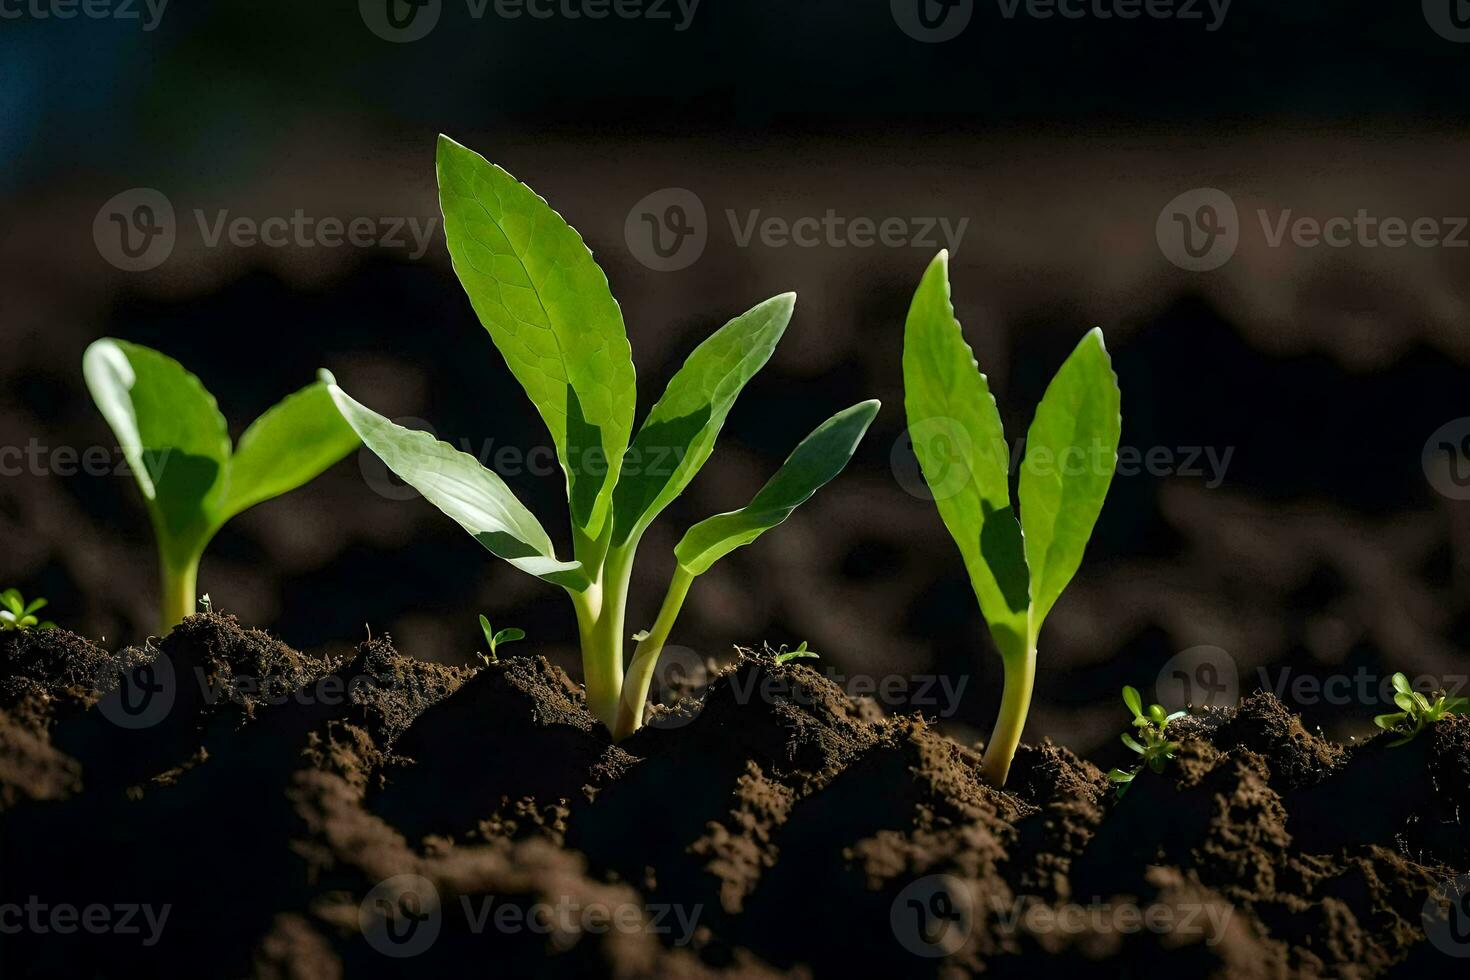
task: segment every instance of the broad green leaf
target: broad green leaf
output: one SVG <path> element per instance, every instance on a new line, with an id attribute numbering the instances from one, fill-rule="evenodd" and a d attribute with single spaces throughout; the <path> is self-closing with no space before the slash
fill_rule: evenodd
<path id="1" fill-rule="evenodd" d="M 1078 568 L 1115 472 L 1121 424 L 1119 388 L 1100 329 L 1093 329 L 1083 338 L 1048 386 L 1028 433 L 1026 452 L 1019 479 L 1019 496 L 1026 562 L 1030 570 L 1031 628 L 1033 637 Z"/>
<path id="2" fill-rule="evenodd" d="M 526 635 L 522 629 L 518 628 L 506 628 L 494 634 L 494 642 L 496 646 L 505 643 L 523 640 Z"/>
<path id="3" fill-rule="evenodd" d="M 903 365 L 908 432 L 923 473 L 946 528 L 957 543 L 980 606 L 995 643 L 1003 657 L 1023 656 L 1027 649 L 1028 576 L 1020 529 L 1011 502 L 1009 486 L 1009 452 L 996 402 L 955 317 L 950 296 L 947 252 L 941 252 L 929 266 L 912 301 L 905 328 Z"/>
<path id="4" fill-rule="evenodd" d="M 691 527 L 675 549 L 676 558 L 683 568 L 694 575 L 702 574 L 716 561 L 730 552 L 755 540 L 766 531 L 780 524 L 798 507 L 845 468 L 880 407 L 879 401 L 871 400 L 857 404 L 831 417 L 799 444 L 777 472 L 744 508 L 709 518 Z"/>
<path id="5" fill-rule="evenodd" d="M 1135 717 L 1141 718 L 1143 714 L 1141 695 L 1139 691 L 1131 686 L 1126 686 L 1123 690 L 1123 696 L 1125 703 L 1129 708 Z"/>
<path id="6" fill-rule="evenodd" d="M 765 365 L 791 319 L 796 294 L 788 293 L 772 298 L 734 319 L 703 342 L 687 358 L 645 420 L 626 455 L 614 497 L 614 544 L 620 544 L 641 533 L 670 502 L 680 495 L 707 460 L 729 412 L 744 385 Z"/>
<path id="7" fill-rule="evenodd" d="M 557 561 L 550 538 L 531 512 L 523 506 L 498 475 L 482 466 L 477 460 L 426 433 L 401 427 L 357 402 L 335 385 L 327 388 L 341 415 L 367 446 L 393 472 L 493 553 L 520 569 L 545 580 L 579 591 L 588 585 L 580 563 Z"/>
<path id="8" fill-rule="evenodd" d="M 254 505 L 290 491 L 309 482 L 352 451 L 360 443 L 356 435 L 337 410 L 325 384 L 317 382 L 293 394 L 264 413 L 243 434 L 228 466 L 229 479 L 221 510 L 221 521 Z"/>
<path id="9" fill-rule="evenodd" d="M 84 378 L 93 398 L 112 429 L 145 497 L 163 553 L 173 562 L 186 562 L 198 554 L 215 528 L 213 516 L 222 491 L 231 448 L 227 428 L 214 399 L 195 376 L 186 371 L 177 361 L 147 347 L 105 338 L 90 345 L 83 358 Z"/>
<path id="10" fill-rule="evenodd" d="M 540 197 L 505 171 L 447 137 L 439 137 L 437 169 L 447 243 L 456 272 L 478 316 L 550 430 L 568 480 L 568 495 L 574 524 L 593 538 L 601 531 L 631 431 L 636 400 L 635 374 L 622 314 L 603 273 L 578 233 Z"/>

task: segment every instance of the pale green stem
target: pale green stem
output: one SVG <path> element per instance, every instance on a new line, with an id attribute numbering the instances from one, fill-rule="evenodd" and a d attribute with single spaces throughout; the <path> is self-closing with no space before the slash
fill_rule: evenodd
<path id="1" fill-rule="evenodd" d="M 615 740 L 621 740 L 633 734 L 642 724 L 643 710 L 657 662 L 689 591 L 695 576 L 681 565 L 677 567 L 662 605 L 653 626 L 638 644 L 624 683 L 616 726 L 613 730 Z"/>
<path id="2" fill-rule="evenodd" d="M 583 661 L 584 681 L 587 693 L 589 709 L 611 732 L 616 724 L 619 698 L 623 680 L 623 645 L 625 609 L 636 542 L 631 541 L 624 546 L 609 549 L 599 582 L 591 588 L 598 590 L 598 596 L 589 596 L 580 601 L 576 597 Z"/>
<path id="3" fill-rule="evenodd" d="M 1036 646 L 1031 642 L 1023 656 L 1004 658 L 1004 683 L 1001 706 L 995 726 L 983 756 L 981 768 L 982 775 L 996 788 L 1004 786 L 1024 729 L 1033 693 L 1036 659 Z"/>
<path id="4" fill-rule="evenodd" d="M 199 557 L 195 556 L 178 562 L 160 556 L 161 590 L 160 633 L 170 630 L 195 611 L 197 599 L 196 587 Z"/>

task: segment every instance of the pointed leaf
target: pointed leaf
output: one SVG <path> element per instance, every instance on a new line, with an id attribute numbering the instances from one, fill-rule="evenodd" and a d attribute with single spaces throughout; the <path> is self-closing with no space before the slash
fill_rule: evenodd
<path id="1" fill-rule="evenodd" d="M 446 237 L 454 268 L 478 316 L 550 430 L 568 480 L 568 494 L 574 523 L 594 537 L 601 528 L 631 431 L 636 398 L 634 370 L 622 314 L 600 269 L 579 234 L 531 189 L 469 149 L 442 135 L 439 139 L 437 169 Z"/>
<path id="2" fill-rule="evenodd" d="M 626 455 L 614 497 L 614 545 L 640 534 L 670 502 L 680 495 L 707 460 L 729 412 L 744 385 L 765 365 L 790 321 L 796 296 L 789 293 L 770 299 L 728 323 L 702 343 L 687 358 L 645 420 Z"/>
<path id="3" fill-rule="evenodd" d="M 676 558 L 681 566 L 694 575 L 702 574 L 716 561 L 730 552 L 753 541 L 766 531 L 782 522 L 798 507 L 845 468 L 878 410 L 880 403 L 874 400 L 860 403 L 834 415 L 801 442 L 778 471 L 743 509 L 710 517 L 690 528 L 675 549 Z"/>
<path id="4" fill-rule="evenodd" d="M 1120 737 L 1123 744 L 1136 753 L 1142 755 L 1146 754 L 1146 749 L 1130 735 L 1124 732 Z"/>
<path id="5" fill-rule="evenodd" d="M 38 611 L 48 605 L 48 600 L 44 598 L 38 598 L 23 606 L 23 614 L 30 614 Z"/>
<path id="6" fill-rule="evenodd" d="M 484 614 L 480 614 L 478 618 L 486 642 L 490 645 L 493 651 L 495 634 L 488 619 Z"/>
<path id="7" fill-rule="evenodd" d="M 1374 721 L 1375 725 L 1386 730 L 1393 730 L 1407 718 L 1407 715 L 1402 713 L 1390 713 L 1375 716 Z"/>
<path id="8" fill-rule="evenodd" d="M 995 400 L 955 317 L 950 297 L 947 253 L 941 252 L 929 266 L 915 295 L 906 321 L 903 360 L 907 425 L 913 447 L 944 524 L 959 547 L 982 612 L 999 651 L 1008 658 L 1025 655 L 1028 582 L 1021 532 L 1011 502 L 1009 486 L 1009 453 Z"/>
<path id="9" fill-rule="evenodd" d="M 1083 339 L 1049 384 L 1027 436 L 1026 456 L 1019 479 L 1019 496 L 1026 560 L 1030 570 L 1031 630 L 1033 640 L 1050 610 L 1078 569 L 1116 469 L 1121 422 L 1119 388 L 1100 330 L 1093 329 Z"/>
<path id="10" fill-rule="evenodd" d="M 335 406 L 325 384 L 317 382 L 289 396 L 262 414 L 243 434 L 228 466 L 228 482 L 218 519 L 221 523 L 239 512 L 304 485 L 350 453 L 360 441 Z"/>
<path id="11" fill-rule="evenodd" d="M 506 643 L 522 640 L 527 636 L 522 629 L 516 628 L 506 628 L 495 634 L 493 638 L 496 646 Z"/>
<path id="12" fill-rule="evenodd" d="M 393 472 L 480 542 L 485 548 L 520 569 L 555 584 L 581 590 L 587 583 L 579 562 L 563 562 L 555 559 L 552 542 L 534 516 L 523 506 L 499 476 L 472 457 L 424 432 L 403 428 L 358 403 L 335 385 L 327 387 L 341 414 L 365 444 Z"/>
<path id="13" fill-rule="evenodd" d="M 1127 706 L 1136 718 L 1141 718 L 1143 714 L 1141 695 L 1139 691 L 1131 686 L 1126 686 L 1123 690 L 1123 698 Z"/>

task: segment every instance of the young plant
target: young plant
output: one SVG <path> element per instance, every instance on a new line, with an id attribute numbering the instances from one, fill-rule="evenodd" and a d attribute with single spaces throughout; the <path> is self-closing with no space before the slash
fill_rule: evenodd
<path id="1" fill-rule="evenodd" d="M 195 611 L 197 568 L 207 544 L 227 520 L 248 508 L 302 486 L 348 454 L 357 444 L 357 437 L 336 412 L 324 383 L 317 382 L 285 398 L 250 425 L 234 447 L 213 395 L 174 359 L 146 347 L 114 339 L 101 339 L 89 346 L 83 358 L 84 377 L 93 398 L 112 430 L 142 492 L 155 533 L 161 572 L 160 631 L 170 628 Z"/>
<path id="2" fill-rule="evenodd" d="M 34 614 L 47 605 L 49 600 L 42 598 L 37 598 L 27 603 L 20 592 L 14 588 L 6 588 L 0 595 L 0 631 L 18 631 L 35 628 L 43 630 L 57 628 L 53 621 L 41 621 Z"/>
<path id="3" fill-rule="evenodd" d="M 550 431 L 566 480 L 572 528 L 572 556 L 558 559 L 546 531 L 492 470 L 425 433 L 399 427 L 332 386 L 329 390 L 343 416 L 386 466 L 496 555 L 567 592 L 577 613 L 589 709 L 620 739 L 638 729 L 654 667 L 694 579 L 720 558 L 777 525 L 846 466 L 878 408 L 877 401 L 863 402 L 834 416 L 810 435 L 744 509 L 706 519 L 689 530 L 675 550 L 676 570 L 654 624 L 642 637 L 625 672 L 625 608 L 636 549 L 651 523 L 689 484 L 706 460 L 739 392 L 770 356 L 793 314 L 794 295 L 779 295 L 729 322 L 693 351 L 634 435 L 635 377 L 623 316 L 602 271 L 577 232 L 529 188 L 470 150 L 443 136 L 438 143 L 437 170 L 446 237 L 454 268 L 478 317 Z"/>
<path id="4" fill-rule="evenodd" d="M 1089 332 L 1061 367 L 1045 392 L 1029 431 L 1018 483 L 1020 520 L 1011 501 L 1010 453 L 994 397 L 963 336 L 951 304 L 947 253 L 941 252 L 929 266 L 915 295 L 906 323 L 903 364 L 908 429 L 915 453 L 945 525 L 959 547 L 980 607 L 1004 667 L 1004 688 L 999 716 L 983 757 L 982 772 L 996 787 L 1004 784 L 1026 720 L 1033 688 L 1039 634 L 1044 620 L 1078 568 L 1114 474 L 1120 430 L 1120 394 L 1100 329 Z"/>
<path id="5" fill-rule="evenodd" d="M 1167 761 L 1173 758 L 1180 744 L 1167 739 L 1166 730 L 1169 723 L 1185 715 L 1184 711 L 1169 713 L 1161 705 L 1153 704 L 1144 709 L 1139 691 L 1131 686 L 1123 688 L 1123 700 L 1134 716 L 1133 726 L 1138 729 L 1138 739 L 1125 732 L 1121 736 L 1122 743 L 1143 758 L 1141 762 L 1157 773 L 1162 772 Z M 1118 785 L 1118 797 L 1122 797 L 1133 780 L 1143 770 L 1141 765 L 1133 770 L 1112 769 L 1108 775 L 1110 781 Z"/>
<path id="6" fill-rule="evenodd" d="M 807 658 L 816 659 L 820 657 L 817 653 L 808 649 L 808 641 L 803 641 L 793 650 L 788 651 L 784 644 L 775 658 L 777 664 L 784 665 L 796 659 L 803 659 Z"/>
<path id="7" fill-rule="evenodd" d="M 1470 698 L 1449 697 L 1443 691 L 1435 692 L 1433 700 L 1413 690 L 1405 673 L 1396 673 L 1391 680 L 1395 690 L 1394 701 L 1401 710 L 1396 713 L 1382 714 L 1375 717 L 1375 724 L 1386 731 L 1399 734 L 1400 738 L 1390 743 L 1391 747 L 1401 746 L 1411 741 L 1431 725 L 1452 714 L 1470 714 Z"/>
<path id="8" fill-rule="evenodd" d="M 479 622 L 489 649 L 489 655 L 480 654 L 481 658 L 487 664 L 498 662 L 498 646 L 502 644 L 522 640 L 527 636 L 524 631 L 518 628 L 507 628 L 497 632 L 493 630 L 488 618 L 480 613 Z"/>

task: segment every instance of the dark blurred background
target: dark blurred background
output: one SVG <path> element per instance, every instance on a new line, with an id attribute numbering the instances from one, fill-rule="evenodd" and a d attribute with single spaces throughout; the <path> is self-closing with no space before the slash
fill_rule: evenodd
<path id="1" fill-rule="evenodd" d="M 989 731 L 1000 672 L 955 548 L 919 487 L 903 434 L 900 358 L 903 315 L 921 271 L 938 247 L 951 246 L 957 309 L 1013 438 L 1022 434 L 1049 377 L 1087 327 L 1104 327 L 1124 389 L 1124 442 L 1138 457 L 1117 479 L 1082 571 L 1049 620 L 1031 732 L 1094 751 L 1123 726 L 1118 689 L 1223 668 L 1242 692 L 1308 677 L 1467 674 L 1470 467 L 1469 11 L 1460 0 L 1378 3 L 1087 0 L 1087 5 L 923 0 L 487 0 L 168 3 L 0 0 L 0 448 L 0 583 L 50 597 L 56 621 L 114 646 L 142 642 L 153 626 L 155 578 L 150 528 L 130 475 L 82 469 L 71 454 L 115 444 L 80 381 L 81 351 L 105 334 L 153 345 L 183 361 L 216 393 L 234 433 L 324 365 L 365 402 L 479 452 L 535 456 L 548 439 L 452 277 L 437 218 L 433 136 L 444 131 L 525 179 L 583 232 L 624 306 L 646 411 L 688 351 L 725 320 L 778 291 L 799 292 L 798 314 L 774 360 L 739 402 L 704 473 L 644 540 L 629 623 L 651 620 L 672 565 L 671 547 L 690 521 L 742 504 L 805 432 L 836 409 L 873 395 L 886 405 L 852 468 L 782 528 L 719 565 L 698 583 L 673 641 L 714 657 L 739 644 L 810 642 L 836 675 L 919 678 L 888 706 L 937 713 L 962 738 Z M 236 518 L 210 547 L 199 583 L 219 608 L 305 649 L 346 649 L 373 628 L 419 657 L 465 663 L 481 645 L 475 613 L 528 630 L 527 645 L 577 671 L 574 621 L 564 595 L 508 567 L 357 456 L 306 488 Z M 561 474 L 514 466 L 503 474 L 564 547 L 568 539 Z M 1374 705 L 1299 696 L 1297 707 L 1338 734 L 1364 730 Z M 329 243 L 331 221 L 363 227 L 360 243 Z M 266 242 L 248 236 L 286 222 L 301 228 Z M 942 697 L 923 678 L 939 674 L 961 695 Z M 1314 239 L 1311 223 L 1334 220 L 1331 240 Z"/>

